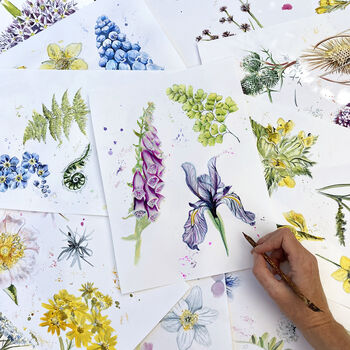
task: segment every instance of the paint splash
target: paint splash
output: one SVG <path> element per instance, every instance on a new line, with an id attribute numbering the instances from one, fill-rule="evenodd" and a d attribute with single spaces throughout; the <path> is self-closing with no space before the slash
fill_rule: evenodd
<path id="1" fill-rule="evenodd" d="M 293 6 L 291 4 L 287 3 L 282 6 L 282 10 L 292 10 L 293 8 Z"/>

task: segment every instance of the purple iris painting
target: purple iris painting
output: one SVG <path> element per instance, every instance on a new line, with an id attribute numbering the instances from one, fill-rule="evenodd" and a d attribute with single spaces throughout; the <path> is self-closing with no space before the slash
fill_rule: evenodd
<path id="1" fill-rule="evenodd" d="M 153 113 L 155 108 L 153 103 L 149 103 L 143 114 L 137 122 L 139 128 L 133 132 L 138 137 L 138 142 L 134 144 L 136 156 L 136 164 L 133 170 L 133 180 L 130 185 L 132 188 L 133 201 L 129 216 L 126 218 L 135 217 L 136 219 L 135 233 L 126 237 L 122 237 L 126 240 L 136 240 L 135 253 L 135 264 L 137 264 L 140 258 L 141 248 L 141 233 L 146 227 L 156 220 L 159 214 L 160 204 L 163 199 L 161 192 L 165 184 L 162 179 L 164 171 L 163 158 L 163 154 L 160 149 L 161 143 L 158 137 L 158 132 L 153 123 Z"/>
<path id="2" fill-rule="evenodd" d="M 188 203 L 192 209 L 189 212 L 188 218 L 184 226 L 185 231 L 182 237 L 184 242 L 193 250 L 199 250 L 198 245 L 204 241 L 208 228 L 206 219 L 204 214 L 207 213 L 209 217 L 220 234 L 227 254 L 228 255 L 228 249 L 223 221 L 218 211 L 219 206 L 223 204 L 227 205 L 235 217 L 252 226 L 255 224 L 255 214 L 249 211 L 245 211 L 241 201 L 238 195 L 231 191 L 231 186 L 225 186 L 221 179 L 216 167 L 216 157 L 209 159 L 208 166 L 209 174 L 204 174 L 197 177 L 195 167 L 189 161 L 181 165 L 185 173 L 187 186 L 198 199 L 196 203 Z"/>

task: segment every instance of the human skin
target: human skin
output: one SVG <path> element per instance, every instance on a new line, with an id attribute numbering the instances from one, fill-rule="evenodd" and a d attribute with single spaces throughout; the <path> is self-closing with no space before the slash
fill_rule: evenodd
<path id="1" fill-rule="evenodd" d="M 329 309 L 326 297 L 324 293 L 320 279 L 317 261 L 314 255 L 304 248 L 297 240 L 292 232 L 287 228 L 281 228 L 259 239 L 258 244 L 252 251 L 254 258 L 254 263 L 253 272 L 256 278 L 276 303 L 284 314 L 294 323 L 303 334 L 307 341 L 317 350 L 341 350 L 350 349 L 350 337 L 342 325 L 335 321 Z M 289 275 L 304 295 L 323 311 L 321 312 L 315 312 L 309 309 L 304 303 L 290 288 L 286 283 L 280 280 L 276 279 L 274 274 L 269 267 L 261 254 L 268 253 L 278 267 L 283 261 L 288 261 L 290 268 Z"/>

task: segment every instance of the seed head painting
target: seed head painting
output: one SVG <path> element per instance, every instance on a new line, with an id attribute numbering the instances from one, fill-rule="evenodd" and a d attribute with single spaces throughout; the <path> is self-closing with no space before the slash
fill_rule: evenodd
<path id="1" fill-rule="evenodd" d="M 194 203 L 189 203 L 191 209 L 188 214 L 188 218 L 184 226 L 184 233 L 182 238 L 191 250 L 199 250 L 198 245 L 204 241 L 208 228 L 205 216 L 207 214 L 220 234 L 227 255 L 229 254 L 223 220 L 218 211 L 219 206 L 225 203 L 235 217 L 252 226 L 255 224 L 255 214 L 245 210 L 239 196 L 231 190 L 231 186 L 226 186 L 222 181 L 216 167 L 216 157 L 212 157 L 208 163 L 208 168 L 209 174 L 204 174 L 197 177 L 194 165 L 188 162 L 182 164 L 186 179 L 186 183 L 191 192 L 199 199 Z"/>

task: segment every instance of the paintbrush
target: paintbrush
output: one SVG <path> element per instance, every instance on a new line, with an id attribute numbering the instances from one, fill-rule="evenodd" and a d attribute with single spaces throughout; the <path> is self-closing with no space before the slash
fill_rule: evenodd
<path id="1" fill-rule="evenodd" d="M 306 304 L 308 308 L 315 312 L 321 312 L 323 311 L 319 308 L 306 297 L 302 294 L 300 290 L 294 282 L 280 269 L 268 255 L 264 253 L 262 255 L 267 263 L 273 268 L 276 274 L 278 274 L 300 299 Z M 247 241 L 251 244 L 251 246 L 255 248 L 257 244 L 251 237 L 242 232 Z"/>

